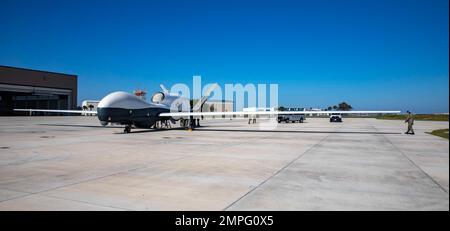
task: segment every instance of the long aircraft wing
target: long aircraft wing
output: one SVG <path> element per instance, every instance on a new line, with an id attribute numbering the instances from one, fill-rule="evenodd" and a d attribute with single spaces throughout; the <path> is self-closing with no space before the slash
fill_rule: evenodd
<path id="1" fill-rule="evenodd" d="M 248 111 L 249 112 L 242 111 L 240 112 L 180 112 L 162 113 L 158 115 L 161 117 L 174 117 L 179 116 L 177 117 L 194 116 L 219 116 L 226 115 L 224 116 L 241 115 L 276 115 L 283 114 L 281 115 L 296 114 L 335 114 L 333 113 L 342 114 L 398 114 L 402 112 L 398 111 L 258 111 L 254 112 Z"/>
<path id="2" fill-rule="evenodd" d="M 97 114 L 97 111 L 92 111 L 74 110 L 57 110 L 35 109 L 14 109 L 14 111 L 34 112 L 42 112 L 59 113 L 67 113 L 84 114 Z"/>

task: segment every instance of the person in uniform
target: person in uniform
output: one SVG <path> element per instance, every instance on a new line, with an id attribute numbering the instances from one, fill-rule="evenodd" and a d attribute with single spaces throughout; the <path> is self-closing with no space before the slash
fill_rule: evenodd
<path id="1" fill-rule="evenodd" d="M 250 115 L 249 114 L 249 119 L 248 124 L 252 124 L 250 123 L 255 124 L 256 122 L 256 115 L 252 115 L 254 114 Z"/>
<path id="2" fill-rule="evenodd" d="M 408 129 L 405 133 L 405 134 L 409 134 L 413 135 L 415 134 L 413 129 L 414 119 L 414 118 L 410 111 L 407 111 L 407 117 L 405 121 L 405 123 L 408 123 L 408 128 L 406 129 Z"/>

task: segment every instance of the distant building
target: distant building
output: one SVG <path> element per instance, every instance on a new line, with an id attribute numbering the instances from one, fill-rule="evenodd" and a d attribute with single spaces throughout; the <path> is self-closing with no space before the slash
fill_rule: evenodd
<path id="1" fill-rule="evenodd" d="M 234 107 L 234 105 L 233 101 L 219 100 L 208 100 L 203 104 L 202 111 L 205 112 L 232 112 Z"/>
<path id="2" fill-rule="evenodd" d="M 276 110 L 276 108 L 272 107 L 271 108 L 257 107 L 251 107 L 247 108 L 243 108 L 243 111 L 246 112 L 272 112 Z M 246 118 L 248 117 L 252 118 L 256 118 L 260 116 L 253 115 L 251 116 L 248 115 L 243 116 Z M 270 114 L 269 117 L 271 117 Z"/>
<path id="3" fill-rule="evenodd" d="M 232 101 L 220 100 L 209 100 L 204 103 L 202 108 L 202 112 L 233 112 L 234 104 L 234 102 Z M 225 116 L 220 116 L 223 118 L 225 118 Z"/>
<path id="4" fill-rule="evenodd" d="M 13 108 L 38 109 L 76 109 L 77 103 L 77 76 L 75 75 L 36 70 L 5 66 L 0 66 L 0 115 L 26 115 L 26 112 L 14 112 Z"/>
<path id="5" fill-rule="evenodd" d="M 305 111 L 322 111 L 322 109 L 316 108 L 310 108 Z M 313 115 L 318 116 L 318 114 L 317 114 L 307 114 L 310 116 L 315 116 Z"/>
<path id="6" fill-rule="evenodd" d="M 271 111 L 275 111 L 275 108 L 273 107 L 269 108 L 257 107 L 251 107 L 249 108 L 243 108 L 243 111 L 246 112 L 258 112 Z"/>
<path id="7" fill-rule="evenodd" d="M 98 100 L 84 100 L 82 103 L 81 108 L 82 106 L 82 110 L 87 111 L 97 111 L 97 107 L 100 101 Z M 92 114 L 84 114 L 87 115 L 94 115 Z"/>

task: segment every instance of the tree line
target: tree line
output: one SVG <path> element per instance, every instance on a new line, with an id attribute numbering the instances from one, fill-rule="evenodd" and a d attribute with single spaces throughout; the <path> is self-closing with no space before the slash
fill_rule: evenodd
<path id="1" fill-rule="evenodd" d="M 353 109 L 353 107 L 349 104 L 345 102 L 342 102 L 338 104 L 333 106 L 328 106 L 327 108 L 321 109 L 324 111 L 349 111 Z M 280 111 L 285 111 L 286 109 L 286 107 L 281 106 L 277 109 Z M 310 109 L 312 109 L 311 107 Z"/>

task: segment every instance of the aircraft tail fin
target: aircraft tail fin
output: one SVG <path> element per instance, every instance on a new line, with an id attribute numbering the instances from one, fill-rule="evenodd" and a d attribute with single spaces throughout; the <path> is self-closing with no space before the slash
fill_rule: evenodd
<path id="1" fill-rule="evenodd" d="M 160 84 L 160 88 L 162 89 L 163 93 L 169 94 L 169 90 L 162 84 Z"/>
<path id="2" fill-rule="evenodd" d="M 200 110 L 203 105 L 208 99 L 213 91 L 219 86 L 217 83 L 213 83 L 206 91 L 205 94 L 193 107 L 193 111 L 200 111 Z"/>

